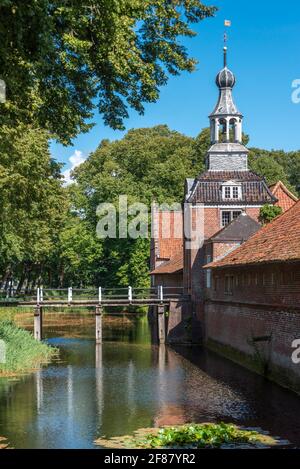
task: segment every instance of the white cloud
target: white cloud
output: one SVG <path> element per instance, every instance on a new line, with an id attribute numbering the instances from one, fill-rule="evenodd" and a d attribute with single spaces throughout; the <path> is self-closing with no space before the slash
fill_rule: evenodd
<path id="1" fill-rule="evenodd" d="M 72 183 L 71 174 L 72 170 L 73 170 L 84 162 L 86 159 L 83 154 L 83 152 L 79 150 L 75 150 L 74 154 L 69 158 L 69 160 L 71 167 L 62 173 L 65 180 L 65 185 L 70 185 L 68 184 Z"/>

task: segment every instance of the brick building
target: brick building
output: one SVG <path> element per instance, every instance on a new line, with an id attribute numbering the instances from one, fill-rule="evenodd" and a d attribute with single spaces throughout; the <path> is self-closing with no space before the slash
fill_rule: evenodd
<path id="1" fill-rule="evenodd" d="M 248 252 L 248 260 L 259 252 L 257 243 L 261 232 L 264 237 L 260 248 L 272 256 L 280 250 L 287 253 L 288 237 L 283 241 L 282 247 L 278 248 L 272 226 L 278 228 L 281 222 L 276 222 L 262 230 L 259 221 L 260 208 L 266 204 L 280 205 L 287 214 L 288 218 L 282 218 L 284 223 L 291 222 L 294 207 L 299 210 L 296 197 L 280 182 L 269 188 L 263 178 L 248 169 L 248 150 L 242 142 L 242 127 L 243 117 L 234 103 L 232 92 L 236 79 L 227 66 L 226 47 L 224 53 L 224 67 L 217 76 L 216 81 L 219 92 L 217 105 L 210 116 L 211 146 L 206 155 L 206 170 L 194 179 L 187 179 L 185 183 L 184 209 L 171 215 L 171 234 L 168 240 L 164 239 L 162 225 L 165 212 L 155 209 L 153 213 L 155 229 L 151 245 L 151 267 L 152 285 L 182 286 L 189 302 L 183 305 L 177 304 L 171 305 L 167 333 L 178 341 L 187 340 L 186 330 L 191 329 L 193 342 L 203 342 L 229 356 L 252 357 L 254 349 L 262 358 L 263 363 L 269 364 L 267 355 L 271 351 L 269 337 L 274 329 L 278 337 L 286 333 L 288 338 L 293 337 L 292 328 L 299 330 L 299 314 L 295 312 L 299 304 L 299 265 L 292 260 L 283 259 L 275 264 L 273 259 L 267 264 L 257 264 L 252 268 L 248 262 L 238 267 L 235 274 L 226 275 L 219 263 L 231 261 L 238 252 L 246 252 L 246 246 L 252 246 Z M 273 346 L 273 376 L 278 372 L 282 377 L 283 369 L 289 370 L 287 341 L 278 340 Z M 299 233 L 293 228 L 291 232 L 299 246 Z M 175 226 L 182 230 L 182 236 L 172 234 Z M 256 338 L 265 337 L 268 341 L 255 342 Z M 285 229 L 278 231 L 278 236 L 284 236 Z M 210 268 L 205 268 L 211 261 L 216 261 Z M 283 365 L 280 369 L 280 359 Z"/>
<path id="2" fill-rule="evenodd" d="M 168 211 L 162 210 L 155 204 L 152 205 L 152 227 L 153 231 L 151 241 L 150 261 L 151 279 L 152 286 L 157 286 L 182 287 L 183 267 L 183 217 L 182 210 Z"/>
<path id="3" fill-rule="evenodd" d="M 205 273 L 203 267 L 207 262 L 206 241 L 210 239 L 224 227 L 244 213 L 258 223 L 260 208 L 266 204 L 275 204 L 277 200 L 268 187 L 264 179 L 248 169 L 248 149 L 243 145 L 242 136 L 242 128 L 243 116 L 239 111 L 233 99 L 232 91 L 236 81 L 234 74 L 227 68 L 227 49 L 224 47 L 224 67 L 217 75 L 216 82 L 219 92 L 218 103 L 210 116 L 211 146 L 206 155 L 206 171 L 198 176 L 195 180 L 188 180 L 186 184 L 185 200 L 189 207 L 190 215 L 184 218 L 185 233 L 192 232 L 197 220 L 202 219 L 202 239 L 199 239 L 199 244 L 190 248 L 189 240 L 185 234 L 184 243 L 184 251 L 183 282 L 185 290 L 190 294 L 193 319 L 194 336 L 196 340 L 203 336 L 204 312 Z M 190 224 L 187 228 L 186 223 Z"/>
<path id="4" fill-rule="evenodd" d="M 209 239 L 205 241 L 204 245 L 205 251 L 205 258 L 207 263 L 221 259 L 236 249 L 246 241 L 261 228 L 260 224 L 244 212 L 239 217 L 235 219 L 228 225 L 227 225 Z M 211 278 L 210 271 L 206 269 L 206 287 L 211 284 Z"/>
<path id="5" fill-rule="evenodd" d="M 282 215 L 253 235 L 249 240 L 225 257 L 207 265 L 206 269 L 211 273 L 211 280 L 206 291 L 205 314 L 205 341 L 207 345 L 229 357 L 266 375 L 284 385 L 300 392 L 300 366 L 292 362 L 293 341 L 300 338 L 300 200 Z"/>
<path id="6" fill-rule="evenodd" d="M 279 180 L 276 184 L 269 186 L 269 188 L 278 201 L 277 201 L 275 205 L 281 207 L 283 211 L 284 212 L 293 206 L 298 200 L 298 199 L 294 194 L 290 192 L 284 184 L 280 181 Z"/>
<path id="7" fill-rule="evenodd" d="M 163 239 L 162 232 L 162 221 L 167 214 L 154 208 L 152 215 L 152 221 L 156 228 L 151 243 L 151 269 L 152 285 L 173 285 L 183 286 L 187 294 L 191 295 L 196 320 L 200 313 L 205 284 L 204 279 L 203 265 L 207 263 L 204 242 L 243 213 L 258 221 L 260 209 L 265 203 L 274 204 L 278 201 L 267 186 L 265 180 L 258 175 L 248 170 L 248 149 L 242 144 L 242 126 L 243 116 L 238 110 L 233 100 L 232 91 L 236 81 L 234 74 L 227 68 L 227 49 L 224 47 L 224 67 L 217 75 L 216 82 L 219 92 L 219 97 L 216 107 L 210 116 L 211 140 L 212 145 L 206 156 L 206 171 L 194 179 L 187 179 L 185 185 L 184 203 L 189 207 L 190 213 L 187 217 L 185 212 L 171 212 L 171 234 L 169 240 Z M 198 218 L 201 224 L 199 228 L 199 243 L 194 243 L 194 247 L 190 248 L 189 234 L 193 232 Z M 181 240 L 173 235 L 173 229 L 175 225 L 181 227 Z"/>

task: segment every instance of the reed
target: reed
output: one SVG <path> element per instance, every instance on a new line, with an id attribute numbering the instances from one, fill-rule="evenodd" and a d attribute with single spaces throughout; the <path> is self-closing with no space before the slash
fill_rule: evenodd
<path id="1" fill-rule="evenodd" d="M 11 320 L 6 319 L 4 320 L 0 320 L 0 337 L 2 348 L 1 358 L 0 369 L 0 375 L 6 375 L 12 373 L 20 373 L 39 368 L 42 364 L 46 364 L 57 354 L 57 350 L 44 343 L 38 342 L 36 341 L 31 333 L 17 327 L 15 323 Z M 3 354 L 3 345 L 5 350 Z"/>

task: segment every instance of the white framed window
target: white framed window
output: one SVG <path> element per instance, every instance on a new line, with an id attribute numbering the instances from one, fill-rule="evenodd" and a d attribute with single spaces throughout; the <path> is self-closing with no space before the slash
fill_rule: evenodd
<path id="1" fill-rule="evenodd" d="M 231 187 L 227 186 L 225 186 L 224 189 L 224 198 L 227 199 L 231 199 Z"/>
<path id="2" fill-rule="evenodd" d="M 238 200 L 242 199 L 242 189 L 241 185 L 233 181 L 229 181 L 225 183 L 224 183 L 222 187 L 222 198 L 225 200 Z"/>
<path id="3" fill-rule="evenodd" d="M 223 211 L 222 214 L 222 226 L 224 227 L 228 225 L 231 221 L 231 212 L 229 211 Z"/>
<path id="4" fill-rule="evenodd" d="M 235 199 L 239 199 L 239 187 L 235 186 L 233 186 L 232 189 L 232 198 Z"/>
<path id="5" fill-rule="evenodd" d="M 238 218 L 241 214 L 242 212 L 239 210 L 235 210 L 237 211 L 233 211 L 232 214 L 232 220 L 234 220 Z"/>
<path id="6" fill-rule="evenodd" d="M 223 210 L 222 213 L 221 221 L 222 227 L 224 227 L 231 223 L 232 221 L 236 219 L 241 215 L 242 211 L 240 210 Z"/>

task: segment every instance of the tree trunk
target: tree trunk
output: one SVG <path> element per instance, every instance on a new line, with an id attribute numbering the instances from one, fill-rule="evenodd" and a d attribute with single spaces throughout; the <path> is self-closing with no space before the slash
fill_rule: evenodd
<path id="1" fill-rule="evenodd" d="M 6 286 L 9 279 L 11 275 L 11 265 L 9 264 L 6 269 L 2 279 L 1 282 L 1 289 L 4 289 Z"/>
<path id="2" fill-rule="evenodd" d="M 26 278 L 27 268 L 26 263 L 24 263 L 22 267 L 22 270 L 19 282 L 18 283 L 16 291 L 17 295 L 21 291 Z"/>

